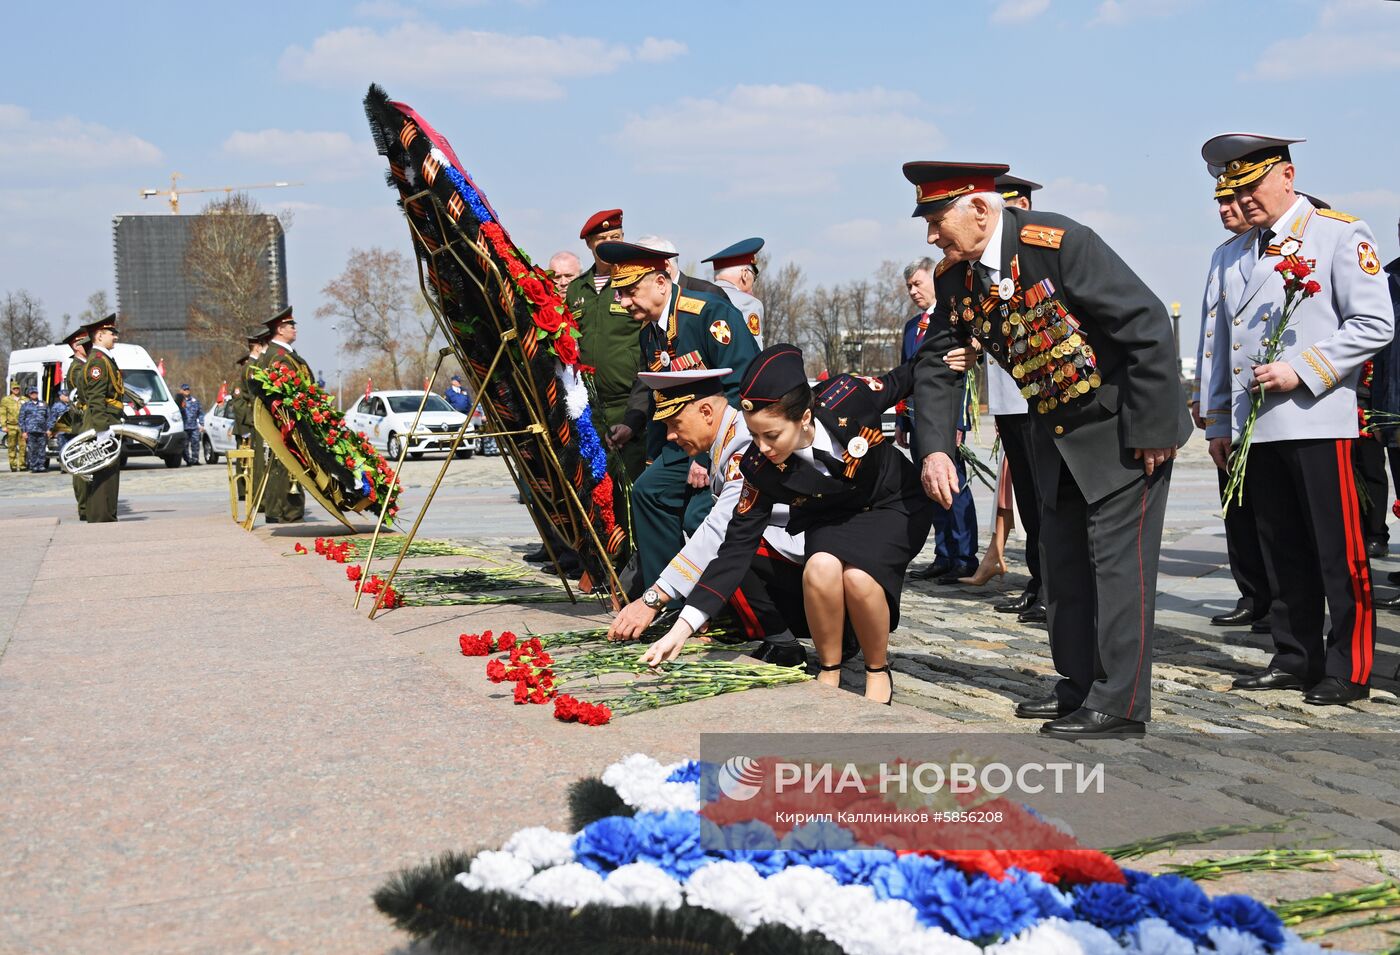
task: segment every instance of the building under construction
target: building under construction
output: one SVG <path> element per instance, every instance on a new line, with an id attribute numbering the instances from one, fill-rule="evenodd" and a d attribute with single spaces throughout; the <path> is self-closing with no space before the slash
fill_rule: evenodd
<path id="1" fill-rule="evenodd" d="M 192 236 L 203 216 L 165 215 L 118 215 L 113 221 L 117 303 L 125 339 L 143 345 L 153 356 L 176 362 L 198 357 L 207 347 L 207 342 L 190 334 L 192 309 L 198 305 L 199 290 L 191 278 L 187 259 Z M 268 238 L 259 265 L 272 307 L 266 311 L 267 316 L 288 304 L 285 235 L 277 216 L 261 214 L 249 218 L 262 221 Z M 228 328 L 229 338 L 241 341 L 244 330 L 242 326 Z"/>

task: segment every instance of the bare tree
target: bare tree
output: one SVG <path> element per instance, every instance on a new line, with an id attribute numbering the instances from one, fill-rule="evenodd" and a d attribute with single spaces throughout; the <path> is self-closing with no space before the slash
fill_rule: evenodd
<path id="1" fill-rule="evenodd" d="M 42 304 L 23 288 L 12 292 L 7 292 L 0 306 L 0 364 L 7 368 L 10 353 L 15 350 L 51 344 L 53 337 L 50 327 L 44 316 Z"/>
<path id="2" fill-rule="evenodd" d="M 880 373 L 899 364 L 901 360 L 903 325 L 913 310 L 906 291 L 900 263 L 886 259 L 876 270 L 872 282 L 869 327 L 873 330 L 865 356 L 871 368 Z"/>
<path id="3" fill-rule="evenodd" d="M 439 333 L 431 314 L 410 280 L 410 262 L 402 253 L 376 247 L 366 250 L 352 249 L 344 271 L 322 289 L 327 301 L 316 312 L 317 318 L 335 318 L 340 330 L 344 349 L 350 353 L 373 352 L 367 368 L 383 370 L 394 388 L 418 387 L 430 361 L 430 356 Z"/>
<path id="4" fill-rule="evenodd" d="M 89 324 L 107 316 L 113 312 L 106 289 L 99 289 L 90 294 L 87 299 L 87 304 L 78 317 L 78 324 Z M 65 330 L 68 330 L 65 324 Z"/>
<path id="5" fill-rule="evenodd" d="M 185 261 L 186 272 L 192 287 L 192 303 L 188 332 L 191 338 L 229 349 L 234 358 L 242 347 L 241 336 L 247 326 L 268 320 L 280 304 L 275 285 L 269 278 L 269 259 L 275 238 L 272 224 L 255 201 L 241 192 L 210 202 L 191 225 Z"/>
<path id="6" fill-rule="evenodd" d="M 801 330 L 804 343 L 810 346 L 808 350 L 808 371 L 814 373 L 827 372 L 835 374 L 843 369 L 843 358 L 841 354 L 841 334 L 846 306 L 847 293 L 839 284 L 829 289 L 820 285 L 810 294 L 810 305 L 801 323 Z"/>
<path id="7" fill-rule="evenodd" d="M 762 332 L 764 341 L 769 344 L 783 342 L 801 345 L 803 317 L 809 306 L 804 271 L 800 265 L 788 262 L 779 268 L 773 268 L 769 254 L 761 253 L 758 258 L 759 277 L 753 294 L 764 303 L 764 326 Z"/>

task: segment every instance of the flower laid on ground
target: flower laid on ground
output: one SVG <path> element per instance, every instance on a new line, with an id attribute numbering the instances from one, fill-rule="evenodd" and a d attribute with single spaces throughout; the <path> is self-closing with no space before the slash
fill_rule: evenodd
<path id="1" fill-rule="evenodd" d="M 378 597 L 378 605 L 382 608 L 393 609 L 404 605 L 404 599 L 396 590 L 377 575 L 373 575 L 367 580 L 360 580 L 356 574 L 355 592 L 367 594 Z"/>
<path id="2" fill-rule="evenodd" d="M 298 554 L 307 554 L 308 552 L 305 546 L 299 542 L 294 545 L 294 552 Z"/>
<path id="3" fill-rule="evenodd" d="M 511 951 L 566 951 L 625 934 L 627 952 L 720 951 L 794 951 L 886 955 L 923 952 L 951 955 L 1096 955 L 1164 953 L 1232 955 L 1303 955 L 1323 950 L 1297 938 L 1267 906 L 1245 895 L 1210 896 L 1190 879 L 1119 869 L 1105 858 L 1110 882 L 1086 874 L 1052 884 L 1033 872 L 988 859 L 981 865 L 924 854 L 855 847 L 853 834 L 824 822 L 827 838 L 853 847 L 842 850 L 793 848 L 762 822 L 720 827 L 698 814 L 709 768 L 693 761 L 665 764 L 636 753 L 582 783 L 607 811 L 584 818 L 575 799 L 572 832 L 556 832 L 536 827 L 517 832 L 500 849 L 450 856 L 398 874 L 374 895 L 377 908 L 438 952 L 498 952 L 507 936 Z"/>
<path id="4" fill-rule="evenodd" d="M 1290 326 L 1294 314 L 1301 303 L 1321 291 L 1320 283 L 1310 279 L 1311 269 L 1306 262 L 1293 256 L 1283 258 L 1274 269 L 1283 276 L 1285 296 L 1284 304 L 1277 321 L 1266 325 L 1268 330 L 1262 341 L 1262 353 L 1251 357 L 1255 366 L 1272 363 L 1279 360 L 1285 349 L 1284 334 Z M 1250 411 L 1231 452 L 1227 484 L 1222 496 L 1224 509 L 1243 502 L 1245 474 L 1255 426 L 1267 393 L 1251 383 L 1251 404 Z"/>
<path id="5" fill-rule="evenodd" d="M 391 523 L 398 511 L 398 499 L 402 489 L 387 461 L 376 451 L 362 432 L 351 431 L 336 405 L 336 398 L 283 362 L 275 362 L 269 370 L 250 365 L 250 376 L 290 449 L 309 469 L 334 476 L 335 484 L 331 491 L 332 502 L 346 511 L 363 509 L 372 505 L 378 510 L 387 501 L 386 517 Z"/>

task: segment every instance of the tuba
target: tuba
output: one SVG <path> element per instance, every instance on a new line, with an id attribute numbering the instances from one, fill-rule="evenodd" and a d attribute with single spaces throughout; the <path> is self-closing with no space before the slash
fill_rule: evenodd
<path id="1" fill-rule="evenodd" d="M 102 431 L 89 429 L 79 434 L 68 442 L 59 456 L 60 465 L 63 471 L 90 481 L 93 474 L 114 464 L 120 457 L 123 437 L 137 441 L 154 450 L 161 430 L 155 427 L 123 423 L 118 423 Z"/>

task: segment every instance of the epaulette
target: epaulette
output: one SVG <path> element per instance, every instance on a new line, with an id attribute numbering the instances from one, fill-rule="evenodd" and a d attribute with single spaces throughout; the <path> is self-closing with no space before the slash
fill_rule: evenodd
<path id="1" fill-rule="evenodd" d="M 750 475 L 756 474 L 762 467 L 769 463 L 768 459 L 759 451 L 756 445 L 750 444 L 740 460 L 740 468 L 742 473 Z"/>
<path id="2" fill-rule="evenodd" d="M 1347 223 L 1358 221 L 1358 217 L 1333 209 L 1315 209 L 1316 214 Z"/>
<path id="3" fill-rule="evenodd" d="M 934 278 L 938 278 L 950 269 L 954 263 L 950 258 L 945 256 L 936 264 L 934 271 Z"/>
<path id="4" fill-rule="evenodd" d="M 1041 225 L 1030 224 L 1023 227 L 1020 233 L 1020 241 L 1035 246 L 1056 250 L 1060 248 L 1065 233 L 1064 229 Z"/>
<path id="5" fill-rule="evenodd" d="M 704 300 L 683 295 L 679 297 L 677 305 L 678 310 L 689 313 L 696 314 L 700 313 L 706 304 Z"/>

